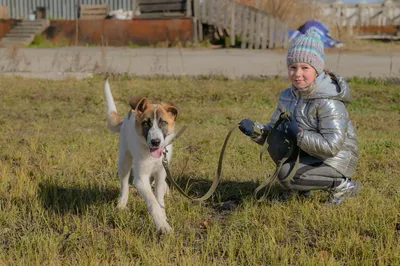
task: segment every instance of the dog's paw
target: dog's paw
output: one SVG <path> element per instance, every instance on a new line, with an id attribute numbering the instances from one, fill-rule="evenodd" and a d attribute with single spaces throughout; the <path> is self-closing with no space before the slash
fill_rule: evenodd
<path id="1" fill-rule="evenodd" d="M 157 226 L 157 232 L 161 234 L 168 234 L 172 232 L 172 227 L 171 229 L 170 225 L 166 222 L 161 225 Z"/>
<path id="2" fill-rule="evenodd" d="M 121 198 L 121 196 L 118 198 L 117 209 L 122 210 L 126 208 L 128 201 L 128 196 L 126 195 L 122 196 Z"/>
<path id="3" fill-rule="evenodd" d="M 126 209 L 126 205 L 128 204 L 122 202 L 118 202 L 117 206 L 116 207 L 117 210 L 125 210 Z"/>

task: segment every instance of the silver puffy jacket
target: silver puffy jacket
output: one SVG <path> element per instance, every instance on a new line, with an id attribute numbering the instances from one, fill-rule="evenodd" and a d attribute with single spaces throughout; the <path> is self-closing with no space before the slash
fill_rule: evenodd
<path id="1" fill-rule="evenodd" d="M 348 86 L 343 78 L 333 73 L 319 75 L 315 87 L 311 93 L 302 96 L 297 89 L 292 86 L 281 93 L 278 106 L 272 117 L 271 122 L 267 125 L 268 129 L 272 128 L 282 112 L 289 112 L 294 115 L 298 124 L 302 131 L 297 137 L 298 145 L 303 151 L 319 159 L 335 169 L 346 177 L 352 177 L 356 168 L 358 160 L 358 139 L 348 113 L 346 109 L 345 105 L 351 102 L 351 94 Z"/>

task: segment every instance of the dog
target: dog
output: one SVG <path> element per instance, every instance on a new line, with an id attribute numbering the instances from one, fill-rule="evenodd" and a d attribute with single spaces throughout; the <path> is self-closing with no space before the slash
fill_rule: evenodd
<path id="1" fill-rule="evenodd" d="M 106 80 L 104 90 L 107 107 L 107 119 L 108 127 L 112 133 L 120 133 L 118 168 L 118 173 L 121 185 L 117 208 L 120 209 L 125 209 L 128 201 L 130 172 L 133 165 L 134 183 L 139 193 L 146 203 L 149 212 L 152 217 L 158 232 L 163 233 L 171 232 L 171 228 L 167 221 L 165 209 L 164 197 L 168 190 L 168 186 L 166 182 L 166 173 L 162 164 L 162 157 L 164 152 L 167 152 L 167 159 L 169 163 L 172 155 L 172 145 L 165 146 L 172 140 L 175 134 L 175 124 L 178 114 L 178 110 L 176 106 L 172 104 L 152 104 L 144 97 L 135 97 L 131 99 L 129 103 L 131 108 L 124 120 L 118 115 L 108 80 Z M 151 177 L 154 177 L 154 194 L 151 185 Z"/>

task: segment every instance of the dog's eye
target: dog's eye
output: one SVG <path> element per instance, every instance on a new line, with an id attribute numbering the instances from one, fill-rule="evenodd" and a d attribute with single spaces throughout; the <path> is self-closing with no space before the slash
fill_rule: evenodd
<path id="1" fill-rule="evenodd" d="M 166 126 L 168 123 L 166 121 L 162 120 L 160 120 L 159 124 L 160 122 L 160 126 Z"/>
<path id="2" fill-rule="evenodd" d="M 150 120 L 146 120 L 142 122 L 142 125 L 145 127 L 151 127 L 152 125 Z"/>

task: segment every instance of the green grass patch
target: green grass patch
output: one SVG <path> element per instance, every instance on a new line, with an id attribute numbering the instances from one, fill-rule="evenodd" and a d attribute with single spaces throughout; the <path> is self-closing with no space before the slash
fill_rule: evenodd
<path id="1" fill-rule="evenodd" d="M 66 42 L 68 41 L 63 41 L 59 43 L 55 44 L 49 41 L 43 36 L 41 34 L 37 34 L 32 42 L 27 46 L 30 48 L 54 48 L 68 46 L 70 45 Z"/>
<path id="2" fill-rule="evenodd" d="M 359 138 L 360 160 L 355 179 L 363 183 L 363 190 L 358 198 L 350 199 L 338 207 L 325 207 L 326 192 L 313 192 L 314 199 L 307 201 L 294 200 L 284 203 L 277 203 L 273 200 L 281 190 L 276 186 L 267 202 L 255 203 L 250 194 L 263 179 L 265 173 L 270 174 L 275 170 L 271 161 L 260 164 L 258 157 L 259 147 L 241 134 L 235 133 L 226 153 L 222 182 L 213 198 L 203 204 L 191 203 L 172 188 L 166 199 L 167 216 L 174 232 L 167 236 L 159 237 L 142 199 L 132 186 L 127 211 L 115 211 L 119 188 L 117 170 L 118 136 L 109 133 L 106 126 L 105 103 L 103 92 L 104 79 L 100 77 L 79 81 L 75 80 L 55 81 L 1 77 L 0 89 L 0 265 L 264 265 L 400 265 L 400 196 L 400 160 L 399 85 L 365 83 L 358 80 L 350 80 L 354 102 L 348 107 Z M 175 144 L 171 169 L 178 182 L 193 195 L 198 195 L 207 190 L 216 172 L 219 152 L 226 134 L 231 126 L 245 117 L 267 123 L 276 107 L 279 93 L 289 85 L 284 79 L 252 80 L 228 80 L 216 77 L 188 78 L 131 78 L 124 76 L 109 79 L 119 113 L 123 116 L 129 109 L 128 100 L 131 96 L 144 95 L 155 102 L 173 102 L 179 107 L 178 128 L 187 124 L 188 129 Z M 236 204 L 232 210 L 221 210 L 220 204 L 230 200 Z"/>

